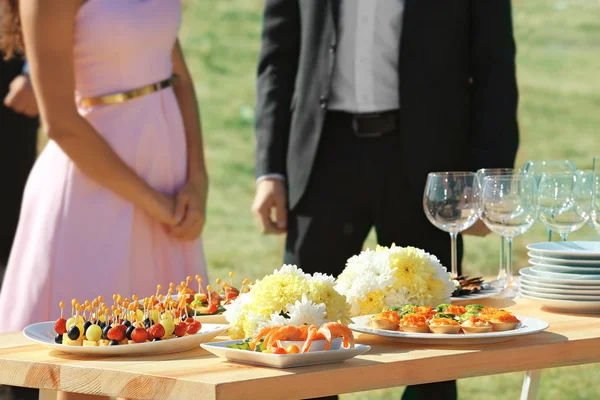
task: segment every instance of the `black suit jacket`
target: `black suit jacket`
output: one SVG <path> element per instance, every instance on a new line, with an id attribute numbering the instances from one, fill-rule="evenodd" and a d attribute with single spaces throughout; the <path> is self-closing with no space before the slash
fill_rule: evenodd
<path id="1" fill-rule="evenodd" d="M 412 180 L 417 190 L 422 190 L 428 172 L 513 166 L 518 144 L 517 106 L 518 94 L 515 73 L 515 53 L 510 0 L 406 0 L 399 57 L 400 95 L 401 103 L 400 122 L 403 150 L 398 156 L 405 160 L 405 171 Z M 258 72 L 256 118 L 256 175 L 276 173 L 286 176 L 289 193 L 289 205 L 292 209 L 301 197 L 307 185 L 318 148 L 329 95 L 336 48 L 336 30 L 339 0 L 266 0 Z"/>

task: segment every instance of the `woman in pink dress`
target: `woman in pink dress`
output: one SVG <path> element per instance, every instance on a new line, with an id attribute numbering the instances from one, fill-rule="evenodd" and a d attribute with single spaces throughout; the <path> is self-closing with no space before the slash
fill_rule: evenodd
<path id="1" fill-rule="evenodd" d="M 17 331 L 31 323 L 59 318 L 59 301 L 94 299 L 101 294 L 108 300 L 114 294 L 146 296 L 154 293 L 157 284 L 179 283 L 188 276 L 200 275 L 207 282 L 202 245 L 199 238 L 205 219 L 207 184 L 199 116 L 193 85 L 177 39 L 181 16 L 181 3 L 175 0 L 0 0 L 4 6 L 3 33 L 3 48 L 7 54 L 25 48 L 44 126 L 51 140 L 40 156 L 29 178 L 25 191 L 21 217 L 0 297 L 0 314 L 5 316 L 0 332 Z"/>

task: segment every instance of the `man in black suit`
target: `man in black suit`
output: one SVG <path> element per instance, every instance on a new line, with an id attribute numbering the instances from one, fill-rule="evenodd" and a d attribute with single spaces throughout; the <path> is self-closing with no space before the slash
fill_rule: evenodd
<path id="1" fill-rule="evenodd" d="M 339 275 L 349 257 L 360 252 L 370 229 L 374 226 L 379 244 L 413 245 L 437 256 L 445 266 L 450 264 L 450 242 L 448 234 L 434 227 L 425 217 L 422 200 L 427 173 L 434 171 L 476 170 L 485 167 L 512 167 L 518 145 L 517 105 L 518 96 L 515 72 L 515 55 L 510 0 L 266 0 L 261 51 L 258 69 L 256 122 L 256 163 L 257 187 L 253 210 L 264 233 L 287 233 L 285 262 L 296 264 L 307 272 L 321 272 Z M 410 387 L 404 395 L 427 399 L 456 397 L 455 382 Z M 480 228 L 471 233 L 488 233 Z"/>

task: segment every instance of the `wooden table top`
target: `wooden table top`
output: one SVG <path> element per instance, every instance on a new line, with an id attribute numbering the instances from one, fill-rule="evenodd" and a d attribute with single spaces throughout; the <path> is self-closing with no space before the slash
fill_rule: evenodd
<path id="1" fill-rule="evenodd" d="M 506 308 L 518 315 L 538 318 L 551 323 L 545 332 L 520 337 L 507 342 L 492 344 L 450 346 L 405 344 L 392 339 L 363 334 L 358 335 L 357 342 L 373 346 L 368 353 L 342 363 L 287 369 L 267 368 L 234 363 L 216 357 L 202 349 L 177 354 L 128 358 L 96 358 L 64 354 L 31 342 L 20 333 L 0 335 L 0 384 L 4 384 L 142 399 L 218 399 L 251 398 L 267 393 L 269 399 L 308 398 L 336 394 L 510 372 L 600 362 L 600 315 L 574 315 L 548 312 L 526 299 L 512 301 L 492 299 L 481 302 L 490 306 Z"/>

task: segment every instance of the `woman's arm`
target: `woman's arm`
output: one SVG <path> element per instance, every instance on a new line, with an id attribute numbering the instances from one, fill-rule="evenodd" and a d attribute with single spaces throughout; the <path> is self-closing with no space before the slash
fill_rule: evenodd
<path id="1" fill-rule="evenodd" d="M 173 71 L 181 80 L 173 87 L 182 115 L 186 133 L 187 151 L 188 158 L 187 181 L 185 185 L 178 194 L 176 198 L 176 215 L 183 217 L 180 224 L 171 231 L 174 236 L 188 240 L 194 240 L 201 234 L 205 221 L 207 191 L 208 193 L 208 180 L 205 162 L 199 110 L 199 106 L 197 101 L 192 78 L 186 65 L 182 50 L 178 41 L 174 47 L 172 56 L 173 62 Z"/>
<path id="2" fill-rule="evenodd" d="M 74 95 L 75 90 L 73 56 L 74 28 L 74 20 L 82 0 L 64 0 L 58 1 L 36 0 L 20 1 L 22 23 L 28 60 L 31 67 L 31 75 L 36 93 L 38 97 L 41 115 L 49 137 L 56 142 L 81 171 L 100 184 L 108 188 L 147 212 L 154 218 L 171 226 L 178 222 L 173 215 L 174 201 L 169 197 L 158 192 L 152 188 L 121 160 L 109 145 L 77 111 Z"/>
<path id="3" fill-rule="evenodd" d="M 173 64 L 173 73 L 179 76 L 179 82 L 173 87 L 181 111 L 185 127 L 188 153 L 188 179 L 196 179 L 199 177 L 205 178 L 206 174 L 206 169 L 203 148 L 202 132 L 200 120 L 199 106 L 196 97 L 193 80 L 186 65 L 182 50 L 178 40 L 174 47 L 172 56 Z"/>

